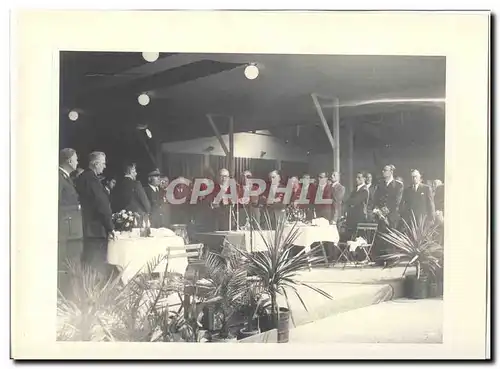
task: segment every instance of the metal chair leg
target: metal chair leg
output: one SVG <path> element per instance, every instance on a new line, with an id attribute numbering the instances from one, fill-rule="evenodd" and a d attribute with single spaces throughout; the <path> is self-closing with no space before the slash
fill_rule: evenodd
<path id="1" fill-rule="evenodd" d="M 327 254 L 325 248 L 325 246 L 323 242 L 320 242 L 320 246 L 322 251 L 325 263 L 325 266 L 329 267 L 328 266 L 328 259 Z"/>

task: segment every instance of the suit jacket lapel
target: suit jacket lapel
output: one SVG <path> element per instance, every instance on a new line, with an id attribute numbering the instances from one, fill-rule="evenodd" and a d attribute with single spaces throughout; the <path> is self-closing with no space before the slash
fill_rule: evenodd
<path id="1" fill-rule="evenodd" d="M 73 186 L 74 186 L 74 183 L 70 176 L 65 173 L 65 172 L 60 169 L 59 170 L 59 171 L 62 176 L 67 182 Z"/>

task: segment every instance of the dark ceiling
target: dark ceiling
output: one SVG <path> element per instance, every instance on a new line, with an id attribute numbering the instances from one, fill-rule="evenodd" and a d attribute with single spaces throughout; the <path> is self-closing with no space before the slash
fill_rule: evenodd
<path id="1" fill-rule="evenodd" d="M 214 135 L 205 114 L 216 113 L 234 116 L 235 132 L 268 129 L 275 135 L 305 148 L 313 148 L 318 152 L 327 152 L 330 148 L 311 98 L 310 93 L 339 97 L 342 106 L 340 110 L 341 130 L 348 124 L 354 127 L 355 148 L 389 144 L 402 146 L 416 144 L 422 146 L 444 141 L 444 103 L 417 103 L 410 99 L 445 98 L 445 58 L 438 57 L 376 56 L 209 54 L 163 53 L 155 63 L 146 62 L 140 53 L 124 52 L 72 52 L 61 52 L 60 107 L 60 146 L 71 145 L 85 152 L 102 147 L 115 152 L 115 156 L 138 155 L 131 147 L 142 147 L 136 128 L 137 124 L 147 124 L 153 133 L 155 144 Z M 243 72 L 244 66 L 251 62 L 256 62 L 261 72 L 258 78 L 252 81 L 246 79 Z M 321 105 L 330 124 L 333 111 L 330 101 L 323 99 Z M 138 105 L 137 98 L 142 92 L 152 96 L 148 106 Z M 378 99 L 398 99 L 398 102 L 362 104 L 358 102 Z M 76 123 L 68 120 L 68 112 L 73 109 L 81 113 Z M 227 124 L 220 120 L 219 127 L 222 134 L 227 133 Z M 297 125 L 301 133 L 297 137 Z"/>

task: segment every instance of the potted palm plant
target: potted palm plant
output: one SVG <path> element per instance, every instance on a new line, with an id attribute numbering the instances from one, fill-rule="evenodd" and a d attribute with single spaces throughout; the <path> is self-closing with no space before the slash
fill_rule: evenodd
<path id="1" fill-rule="evenodd" d="M 273 329 L 273 324 L 269 297 L 262 288 L 259 280 L 254 277 L 248 277 L 247 279 L 249 283 L 247 291 L 244 298 L 241 310 L 245 318 L 244 327 L 239 332 L 238 339 L 242 339 L 254 335 Z"/>
<path id="2" fill-rule="evenodd" d="M 436 270 L 436 273 L 431 275 L 429 282 L 429 297 L 435 297 L 442 296 L 443 294 L 443 282 L 444 276 L 443 271 L 444 259 L 443 261 L 443 256 L 442 254 L 439 263 L 440 267 Z"/>
<path id="3" fill-rule="evenodd" d="M 119 325 L 122 309 L 126 301 L 126 297 L 122 292 L 120 284 L 120 276 L 115 276 L 108 278 L 104 277 L 100 272 L 91 267 L 75 261 L 68 261 L 67 264 L 69 288 L 64 291 L 58 291 L 57 310 L 57 341 L 114 341 L 116 336 L 119 336 Z"/>
<path id="4" fill-rule="evenodd" d="M 242 262 L 236 253 L 232 252 L 228 252 L 223 254 L 209 253 L 205 261 L 206 271 L 206 286 L 209 290 L 206 297 L 216 302 L 206 307 L 206 312 L 211 315 L 214 315 L 214 329 L 219 332 L 213 335 L 214 340 L 225 340 L 232 339 L 229 328 L 229 324 L 235 312 L 244 304 L 246 295 L 248 291 L 247 280 L 247 271 L 242 266 Z"/>
<path id="5" fill-rule="evenodd" d="M 262 299 L 262 293 L 250 280 L 248 285 L 247 290 L 242 300 L 241 312 L 242 312 L 245 319 L 244 327 L 239 330 L 238 335 L 238 339 L 243 339 L 256 334 L 260 333 L 259 324 L 259 307 L 261 303 Z"/>
<path id="6" fill-rule="evenodd" d="M 255 277 L 257 286 L 265 293 L 269 295 L 272 320 L 272 328 L 278 328 L 278 342 L 288 342 L 289 318 L 293 321 L 288 296 L 289 292 L 295 294 L 307 312 L 307 307 L 299 293 L 298 286 L 304 286 L 332 300 L 330 295 L 321 289 L 300 281 L 296 277 L 297 273 L 308 268 L 310 263 L 318 262 L 321 257 L 306 254 L 304 250 L 293 256 L 290 253 L 299 232 L 296 222 L 285 234 L 287 221 L 285 217 L 279 217 L 276 223 L 276 231 L 271 233 L 265 233 L 258 224 L 257 230 L 264 241 L 266 251 L 255 253 L 245 250 L 234 248 L 244 261 L 249 275 Z M 278 306 L 278 295 L 283 296 L 286 302 L 286 306 Z M 272 226 L 269 216 L 265 213 L 265 219 L 268 230 Z"/>
<path id="7" fill-rule="evenodd" d="M 441 261 L 443 254 L 443 248 L 438 241 L 438 226 L 428 221 L 423 217 L 417 220 L 413 214 L 409 223 L 403 219 L 403 231 L 390 228 L 385 232 L 380 234 L 381 239 L 389 243 L 394 247 L 394 251 L 382 256 L 381 259 L 386 262 L 386 267 L 391 267 L 406 261 L 405 268 L 402 275 L 405 276 L 406 294 L 408 298 L 420 299 L 428 297 L 429 283 L 429 279 L 435 279 L 439 274 L 442 267 Z M 407 271 L 411 267 L 415 267 L 415 275 L 406 275 Z"/>
<path id="8" fill-rule="evenodd" d="M 123 286 L 120 275 L 104 276 L 98 271 L 75 261 L 68 266 L 71 294 L 59 292 L 57 310 L 57 339 L 63 341 L 113 341 L 146 342 L 195 341 L 199 331 L 199 316 L 195 305 L 188 307 L 188 314 L 184 314 L 182 305 L 180 311 L 171 311 L 167 302 L 167 297 L 177 293 L 180 299 L 185 285 L 182 277 L 167 274 L 168 262 L 166 264 L 162 279 L 154 278 L 155 271 L 165 257 L 159 256 L 148 262 L 143 271 L 139 272 Z"/>

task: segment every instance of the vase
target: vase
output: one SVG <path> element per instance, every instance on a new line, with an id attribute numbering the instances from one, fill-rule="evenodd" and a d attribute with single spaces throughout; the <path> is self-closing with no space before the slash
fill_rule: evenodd
<path id="1" fill-rule="evenodd" d="M 289 323 L 290 313 L 288 309 L 286 308 L 279 308 L 278 328 L 278 343 L 287 343 L 289 340 Z"/>
<path id="2" fill-rule="evenodd" d="M 261 332 L 265 332 L 271 330 L 275 328 L 273 323 L 272 316 L 270 315 L 264 315 L 260 316 L 258 324 L 259 325 L 259 329 Z"/>
<path id="3" fill-rule="evenodd" d="M 412 299 L 424 299 L 428 297 L 429 288 L 428 285 L 428 278 L 422 275 L 418 280 L 416 276 L 407 276 L 405 279 L 405 294 L 407 298 Z"/>
<path id="4" fill-rule="evenodd" d="M 435 297 L 439 296 L 439 289 L 438 282 L 436 281 L 430 281 L 428 285 L 428 297 Z"/>

